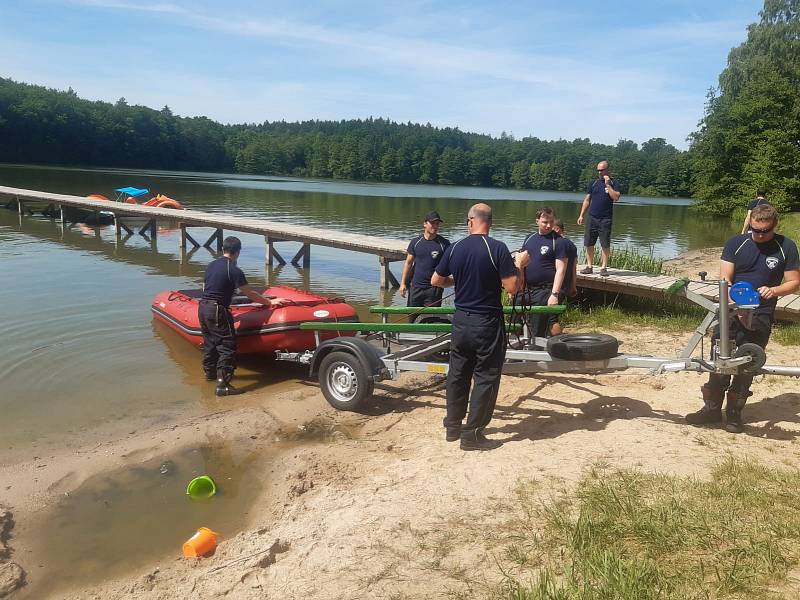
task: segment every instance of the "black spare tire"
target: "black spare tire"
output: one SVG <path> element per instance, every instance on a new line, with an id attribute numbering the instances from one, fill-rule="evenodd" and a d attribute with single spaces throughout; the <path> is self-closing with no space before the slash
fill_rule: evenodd
<path id="1" fill-rule="evenodd" d="M 565 360 L 601 360 L 611 358 L 618 354 L 619 346 L 618 340 L 612 336 L 604 334 L 580 333 L 555 335 L 547 340 L 547 352 L 554 358 Z"/>

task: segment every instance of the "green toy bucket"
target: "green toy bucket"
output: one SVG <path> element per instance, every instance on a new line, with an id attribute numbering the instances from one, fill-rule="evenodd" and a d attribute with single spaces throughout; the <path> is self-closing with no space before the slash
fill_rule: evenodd
<path id="1" fill-rule="evenodd" d="M 187 487 L 186 492 L 191 498 L 196 500 L 209 498 L 215 495 L 216 491 L 216 487 L 215 483 L 211 477 L 207 475 L 202 475 L 191 480 Z"/>

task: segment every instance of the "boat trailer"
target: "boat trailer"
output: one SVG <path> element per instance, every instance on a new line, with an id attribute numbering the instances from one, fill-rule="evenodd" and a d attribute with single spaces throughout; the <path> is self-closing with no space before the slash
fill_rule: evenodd
<path id="1" fill-rule="evenodd" d="M 737 346 L 730 336 L 730 319 L 739 318 L 746 324 L 756 305 L 716 303 L 688 289 L 689 280 L 684 277 L 665 290 L 666 295 L 680 296 L 706 309 L 707 313 L 678 356 L 666 357 L 618 353 L 618 343 L 613 337 L 599 334 L 563 334 L 549 338 L 531 337 L 525 317 L 520 328 L 510 328 L 503 374 L 564 373 L 598 374 L 631 369 L 646 369 L 655 374 L 689 371 L 728 374 L 766 374 L 800 377 L 800 367 L 766 364 L 766 352 L 759 346 L 750 342 Z M 382 315 L 382 323 L 302 323 L 299 328 L 317 332 L 315 349 L 297 353 L 277 352 L 277 359 L 309 365 L 311 377 L 317 376 L 324 396 L 331 405 L 340 410 L 357 410 L 372 396 L 376 380 L 396 379 L 404 372 L 447 374 L 452 324 L 448 323 L 454 307 L 372 307 L 369 312 Z M 515 316 L 564 312 L 566 306 L 548 306 L 505 307 L 504 312 L 513 321 Z M 703 342 L 709 331 L 718 326 L 720 338 L 709 344 L 708 358 L 703 358 Z M 363 335 L 345 335 L 321 342 L 318 331 L 356 332 Z M 391 315 L 413 316 L 418 322 L 388 322 Z M 719 283 L 719 298 L 729 298 L 728 282 L 722 279 Z M 693 356 L 698 346 L 702 346 L 699 356 Z"/>

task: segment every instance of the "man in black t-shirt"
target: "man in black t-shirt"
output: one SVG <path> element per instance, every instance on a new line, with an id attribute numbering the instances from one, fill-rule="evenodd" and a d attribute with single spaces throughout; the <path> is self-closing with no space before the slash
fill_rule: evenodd
<path id="1" fill-rule="evenodd" d="M 551 306 L 558 305 L 563 297 L 561 294 L 564 283 L 567 278 L 567 268 L 568 264 L 567 245 L 564 239 L 553 230 L 556 216 L 552 208 L 544 207 L 537 212 L 537 231 L 529 235 L 522 244 L 522 249 L 528 252 L 530 261 L 525 270 L 525 288 L 524 293 L 529 304 L 537 306 Z M 530 317 L 529 324 L 531 336 L 544 337 L 551 333 L 553 326 L 557 324 L 557 314 L 535 314 Z"/>
<path id="2" fill-rule="evenodd" d="M 584 244 L 586 255 L 586 267 L 580 271 L 584 274 L 589 274 L 593 272 L 594 247 L 599 237 L 601 249 L 601 267 L 600 274 L 605 277 L 608 273 L 607 269 L 610 252 L 613 211 L 613 204 L 619 201 L 621 195 L 617 183 L 609 174 L 609 162 L 604 160 L 597 164 L 598 179 L 589 183 L 586 195 L 583 201 L 577 222 L 578 226 L 583 224 L 585 214 L 588 210 L 589 216 L 586 226 L 584 238 Z"/>
<path id="3" fill-rule="evenodd" d="M 778 297 L 796 292 L 800 287 L 800 260 L 796 244 L 791 240 L 774 232 L 778 222 L 777 211 L 767 203 L 754 208 L 751 217 L 751 232 L 733 237 L 725 245 L 721 258 L 720 277 L 731 284 L 740 281 L 749 282 L 758 292 L 762 301 L 754 312 L 752 322 L 748 327 L 738 318 L 733 319 L 731 326 L 731 336 L 737 346 L 746 343 L 754 343 L 765 349 L 769 339 Z M 741 413 L 750 392 L 753 376 L 736 374 L 731 382 L 731 375 L 711 373 L 708 381 L 702 388 L 704 406 L 698 411 L 685 416 L 688 423 L 695 424 L 708 424 L 722 422 L 721 406 L 727 389 L 726 419 L 726 431 L 739 434 L 743 429 Z"/>
<path id="4" fill-rule="evenodd" d="M 747 210 L 741 233 L 744 234 L 748 232 L 750 228 L 750 223 L 752 210 L 756 207 L 765 204 L 769 204 L 766 198 L 767 190 L 763 188 L 759 188 L 757 191 L 757 197 L 749 202 L 747 206 Z"/>
<path id="5" fill-rule="evenodd" d="M 462 450 L 489 450 L 499 447 L 503 443 L 485 437 L 482 430 L 491 420 L 499 390 L 501 372 L 504 363 L 507 343 L 501 300 L 501 290 L 505 289 L 510 294 L 515 294 L 522 286 L 523 270 L 528 262 L 528 255 L 523 250 L 513 260 L 506 245 L 488 236 L 492 223 L 492 209 L 482 202 L 471 207 L 468 213 L 467 224 L 470 235 L 451 245 L 437 266 L 431 280 L 432 285 L 443 288 L 455 286 L 455 313 L 453 319 L 446 392 L 447 413 L 444 421 L 447 442 L 459 440 Z M 469 406 L 469 414 L 465 425 L 461 426 Z"/>
<path id="6" fill-rule="evenodd" d="M 250 288 L 244 274 L 236 263 L 241 250 L 241 241 L 236 237 L 227 237 L 223 242 L 223 256 L 211 262 L 206 270 L 202 297 L 199 303 L 198 314 L 203 336 L 203 357 L 202 362 L 206 380 L 218 382 L 215 392 L 218 397 L 242 393 L 230 383 L 235 369 L 236 339 L 233 318 L 229 308 L 237 287 L 241 294 L 258 303 L 274 308 L 284 305 L 284 299 L 264 297 Z"/>
<path id="7" fill-rule="evenodd" d="M 411 240 L 408 246 L 406 260 L 403 267 L 399 291 L 401 295 L 408 298 L 407 305 L 414 307 L 423 307 L 440 306 L 443 293 L 442 288 L 431 285 L 431 278 L 434 271 L 450 242 L 438 233 L 442 220 L 438 212 L 434 210 L 427 214 L 423 223 L 423 233 Z M 411 280 L 409 283 L 409 277 L 412 272 Z"/>

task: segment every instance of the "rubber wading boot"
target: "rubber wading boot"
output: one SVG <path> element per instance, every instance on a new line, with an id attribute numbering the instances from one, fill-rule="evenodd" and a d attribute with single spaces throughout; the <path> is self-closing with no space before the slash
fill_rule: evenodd
<path id="1" fill-rule="evenodd" d="M 724 398 L 724 389 L 711 388 L 706 384 L 701 387 L 704 405 L 699 411 L 692 413 L 686 415 L 685 419 L 689 424 L 698 425 L 718 423 L 722 423 L 722 414 L 721 409 Z"/>
<path id="2" fill-rule="evenodd" d="M 474 429 L 476 430 L 464 431 L 461 432 L 460 443 L 460 448 L 465 451 L 482 450 L 492 450 L 498 448 L 504 444 L 498 440 L 491 440 L 485 437 L 481 429 Z"/>
<path id="3" fill-rule="evenodd" d="M 206 381 L 216 381 L 217 377 L 215 373 L 210 371 L 205 371 L 204 375 Z"/>
<path id="4" fill-rule="evenodd" d="M 461 427 L 447 427 L 446 430 L 446 441 L 451 442 L 458 441 L 461 436 Z"/>
<path id="5" fill-rule="evenodd" d="M 734 390 L 729 390 L 727 394 L 726 415 L 727 422 L 725 426 L 725 430 L 731 433 L 739 433 L 743 432 L 742 410 L 746 402 L 748 395 L 740 393 Z"/>
<path id="6" fill-rule="evenodd" d="M 234 373 L 228 371 L 218 370 L 217 384 L 215 392 L 216 396 L 228 396 L 241 394 L 243 391 L 234 387 L 230 382 Z"/>

